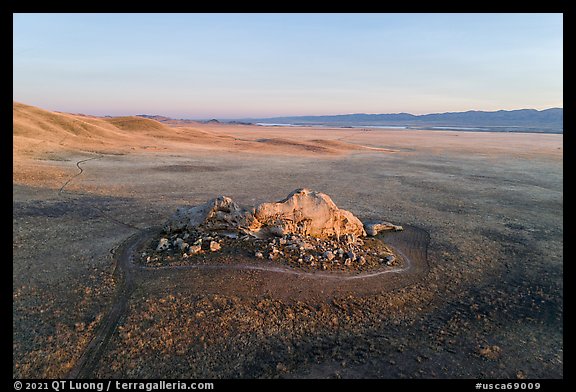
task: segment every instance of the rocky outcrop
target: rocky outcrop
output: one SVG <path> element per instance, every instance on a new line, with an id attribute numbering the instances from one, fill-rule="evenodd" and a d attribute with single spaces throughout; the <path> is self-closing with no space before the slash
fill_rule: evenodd
<path id="1" fill-rule="evenodd" d="M 359 236 L 364 236 L 365 232 L 361 221 L 348 211 L 339 209 L 328 195 L 306 189 L 297 189 L 280 202 L 260 204 L 255 210 L 254 217 L 263 226 L 259 229 L 273 235 L 280 236 L 288 234 L 308 235 L 319 238 L 339 237 L 348 234 Z"/>
<path id="2" fill-rule="evenodd" d="M 202 205 L 189 208 L 178 208 L 175 213 L 165 224 L 163 228 L 165 232 L 169 233 L 195 229 L 199 229 L 205 231 L 216 231 L 250 233 L 258 230 L 260 225 L 254 218 L 252 211 L 241 207 L 230 198 L 225 196 L 219 196 Z"/>
<path id="3" fill-rule="evenodd" d="M 142 255 L 142 262 L 149 266 L 157 266 L 169 263 L 188 263 L 199 255 L 210 258 L 218 254 L 251 254 L 257 259 L 287 263 L 297 267 L 327 270 L 367 270 L 394 266 L 401 262 L 389 247 L 376 238 L 366 238 L 367 234 L 373 236 L 384 230 L 402 230 L 402 227 L 383 221 L 369 221 L 364 224 L 350 212 L 339 208 L 327 194 L 305 189 L 297 189 L 281 201 L 261 204 L 253 208 L 240 206 L 227 196 L 219 196 L 202 205 L 179 209 L 164 225 L 165 234 L 151 251 Z"/>
<path id="4" fill-rule="evenodd" d="M 306 189 L 298 189 L 289 194 L 287 198 L 278 202 L 263 203 L 253 208 L 241 207 L 230 198 L 225 196 L 219 196 L 202 205 L 189 208 L 178 208 L 176 212 L 164 225 L 164 231 L 168 233 L 195 230 L 233 234 L 249 234 L 255 237 L 263 238 L 276 236 L 280 237 L 291 234 L 321 238 L 339 238 L 344 235 L 354 239 L 366 235 L 362 222 L 349 211 L 338 208 L 328 195 Z"/>

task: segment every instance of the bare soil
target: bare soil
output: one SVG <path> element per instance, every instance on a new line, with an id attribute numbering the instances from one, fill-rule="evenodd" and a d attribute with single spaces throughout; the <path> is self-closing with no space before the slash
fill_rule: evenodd
<path id="1" fill-rule="evenodd" d="M 357 131 L 352 129 L 276 128 L 206 124 L 193 129 L 143 126 L 144 132 L 130 139 L 123 136 L 131 122 L 102 124 L 99 119 L 81 119 L 99 126 L 106 141 L 96 149 L 90 140 L 64 134 L 41 144 L 32 130 L 24 135 L 15 118 L 13 209 L 13 377 L 230 378 L 563 378 L 563 202 L 562 135 L 389 130 Z M 178 206 L 200 204 L 221 193 L 247 206 L 281 198 L 301 186 L 324 192 L 339 206 L 364 219 L 384 219 L 411 229 L 386 239 L 410 259 L 425 260 L 413 273 L 387 274 L 371 281 L 319 279 L 267 270 L 229 268 L 135 269 L 130 282 L 118 265 L 122 255 L 135 237 L 162 224 Z M 254 259 L 229 253 L 223 264 L 252 264 Z M 39 122 L 28 111 L 26 124 Z M 259 142 L 262 138 L 281 142 Z"/>

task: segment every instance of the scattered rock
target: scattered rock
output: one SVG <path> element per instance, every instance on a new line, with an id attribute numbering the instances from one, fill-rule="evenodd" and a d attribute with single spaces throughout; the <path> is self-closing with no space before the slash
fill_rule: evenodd
<path id="1" fill-rule="evenodd" d="M 177 249 L 184 251 L 186 251 L 187 248 L 188 250 L 189 244 L 183 241 L 183 239 L 178 237 L 174 242 L 173 240 L 173 246 Z"/>
<path id="2" fill-rule="evenodd" d="M 277 362 L 276 370 L 281 373 L 287 373 L 289 370 L 286 365 L 281 362 L 279 362 L 278 364 Z"/>
<path id="3" fill-rule="evenodd" d="M 196 258 L 191 258 L 194 254 L 216 252 L 225 247 L 231 251 L 247 252 L 257 258 L 289 264 L 306 269 L 338 270 L 342 271 L 359 270 L 365 271 L 370 269 L 393 265 L 396 260 L 391 250 L 378 239 L 366 239 L 365 244 L 360 244 L 357 237 L 350 235 L 342 236 L 338 239 L 319 239 L 314 237 L 291 234 L 275 238 L 261 239 L 247 235 L 239 238 L 233 238 L 199 230 L 186 231 L 188 243 L 183 240 L 184 233 L 175 233 L 162 241 L 162 245 L 157 249 L 167 249 L 154 252 L 154 248 L 147 249 L 142 254 L 141 261 L 149 266 L 158 266 L 167 264 L 178 263 L 186 264 L 195 262 Z"/>
<path id="4" fill-rule="evenodd" d="M 364 224 L 365 231 L 368 236 L 376 236 L 379 232 L 384 231 L 399 231 L 404 230 L 402 226 L 395 225 L 389 222 L 381 221 L 379 222 L 368 222 Z"/>
<path id="5" fill-rule="evenodd" d="M 169 247 L 169 240 L 166 238 L 161 238 L 158 245 L 156 249 L 158 251 L 163 251 L 168 249 Z"/>
<path id="6" fill-rule="evenodd" d="M 525 373 L 521 370 L 519 370 L 516 374 L 516 378 L 519 379 L 526 379 L 526 377 Z"/>
<path id="7" fill-rule="evenodd" d="M 373 235 L 383 230 L 401 230 L 402 228 L 387 222 L 372 222 L 365 225 L 348 211 L 339 209 L 327 195 L 306 189 L 297 189 L 283 200 L 273 203 L 263 203 L 253 208 L 242 207 L 226 196 L 219 196 L 202 205 L 188 208 L 179 208 L 164 226 L 165 237 L 161 238 L 155 253 L 153 248 L 145 249 L 153 256 L 148 265 L 160 265 L 177 262 L 190 263 L 197 259 L 192 258 L 184 259 L 195 254 L 216 252 L 225 247 L 232 252 L 246 252 L 262 259 L 266 258 L 304 268 L 313 267 L 325 269 L 348 271 L 352 269 L 366 270 L 392 264 L 396 261 L 392 251 L 377 239 L 365 238 L 366 230 Z M 142 261 L 147 258 L 142 254 Z"/>
<path id="8" fill-rule="evenodd" d="M 221 249 L 221 245 L 217 242 L 215 241 L 210 241 L 210 243 L 209 248 L 211 252 L 217 251 Z"/>
<path id="9" fill-rule="evenodd" d="M 500 358 L 501 354 L 502 351 L 500 347 L 496 345 L 492 345 L 492 346 L 481 347 L 479 350 L 479 354 L 483 357 L 490 360 L 496 360 Z"/>
<path id="10" fill-rule="evenodd" d="M 328 261 L 332 261 L 335 257 L 333 253 L 334 252 L 329 251 L 325 251 L 323 254 L 323 258 L 324 256 Z"/>
<path id="11" fill-rule="evenodd" d="M 201 252 L 202 250 L 201 246 L 199 245 L 193 245 L 189 247 L 188 252 L 189 255 L 193 255 Z"/>

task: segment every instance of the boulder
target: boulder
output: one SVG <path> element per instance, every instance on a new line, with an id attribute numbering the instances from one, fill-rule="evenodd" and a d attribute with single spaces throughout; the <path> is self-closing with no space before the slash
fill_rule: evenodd
<path id="1" fill-rule="evenodd" d="M 209 247 L 210 251 L 214 252 L 219 250 L 221 249 L 221 245 L 217 242 L 215 241 L 211 241 Z"/>
<path id="2" fill-rule="evenodd" d="M 158 251 L 163 251 L 169 248 L 169 240 L 166 238 L 161 238 L 156 249 Z"/>
<path id="3" fill-rule="evenodd" d="M 189 247 L 189 252 L 188 250 L 189 255 L 197 254 L 201 252 L 202 250 L 201 246 L 199 245 L 193 245 Z"/>
<path id="4" fill-rule="evenodd" d="M 335 256 L 332 251 L 326 251 L 323 253 L 323 257 L 327 259 L 328 261 L 332 261 L 335 257 Z"/>
<path id="5" fill-rule="evenodd" d="M 396 225 L 389 222 L 381 221 L 379 222 L 368 222 L 364 224 L 364 227 L 368 236 L 376 236 L 379 232 L 384 231 L 402 231 L 404 227 Z"/>
<path id="6" fill-rule="evenodd" d="M 180 238 L 177 238 L 176 240 L 172 242 L 172 245 L 173 249 L 178 250 L 184 251 L 184 252 L 189 248 L 189 244 L 185 242 Z"/>
<path id="7" fill-rule="evenodd" d="M 319 238 L 339 237 L 348 234 L 362 236 L 366 234 L 361 221 L 348 211 L 339 209 L 328 195 L 306 189 L 296 189 L 283 200 L 271 203 L 263 203 L 255 208 L 254 217 L 262 226 L 257 230 L 274 235 L 284 235 L 288 234 L 307 235 Z"/>

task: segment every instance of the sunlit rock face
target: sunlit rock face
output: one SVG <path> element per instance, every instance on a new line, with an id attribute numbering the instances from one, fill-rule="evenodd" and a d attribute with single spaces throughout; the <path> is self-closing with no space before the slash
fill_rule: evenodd
<path id="1" fill-rule="evenodd" d="M 338 237 L 342 235 L 351 234 L 362 237 L 366 234 L 361 221 L 348 211 L 339 209 L 328 195 L 306 189 L 297 189 L 282 201 L 270 203 L 263 203 L 256 207 L 254 216 L 262 226 L 260 230 L 267 231 L 273 235 L 281 236 L 287 234 L 309 235 L 315 237 L 321 238 Z"/>
<path id="2" fill-rule="evenodd" d="M 326 194 L 306 189 L 298 189 L 289 194 L 287 198 L 278 202 L 263 203 L 253 208 L 241 207 L 230 198 L 225 196 L 219 196 L 202 205 L 189 208 L 179 208 L 163 227 L 166 232 L 176 232 L 186 230 L 192 230 L 215 231 L 246 234 L 262 238 L 273 236 L 282 236 L 288 234 L 307 235 L 319 238 L 338 237 L 349 234 L 362 237 L 366 235 L 362 222 L 350 212 L 337 207 L 330 197 Z"/>

